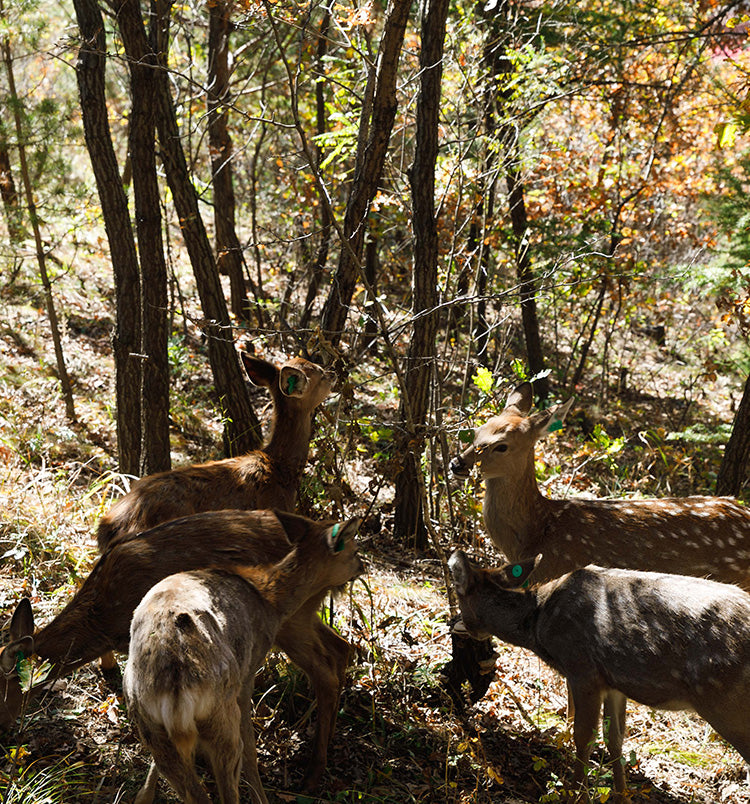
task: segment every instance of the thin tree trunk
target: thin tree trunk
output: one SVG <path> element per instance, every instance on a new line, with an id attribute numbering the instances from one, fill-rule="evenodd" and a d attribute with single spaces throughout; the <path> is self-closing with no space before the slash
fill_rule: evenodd
<path id="1" fill-rule="evenodd" d="M 444 39 L 449 0 L 424 0 L 422 11 L 420 65 L 420 89 L 417 104 L 415 155 L 409 174 L 413 204 L 414 260 L 412 287 L 413 334 L 407 354 L 404 387 L 399 415 L 403 430 L 396 450 L 403 457 L 402 469 L 395 479 L 394 536 L 423 550 L 428 542 L 424 519 L 423 500 L 418 473 L 422 472 L 421 459 L 424 449 L 424 434 L 436 356 L 438 240 L 434 196 Z"/>
<path id="2" fill-rule="evenodd" d="M 232 3 L 221 0 L 209 3 L 208 71 L 207 107 L 208 113 L 208 134 L 211 159 L 214 215 L 217 261 L 219 272 L 230 277 L 230 306 L 238 321 L 250 321 L 250 306 L 245 284 L 246 274 L 242 248 L 236 233 L 232 161 L 233 157 L 233 146 L 227 123 L 229 92 L 229 39 L 232 28 L 231 19 Z"/>
<path id="3" fill-rule="evenodd" d="M 167 269 L 162 238 L 159 185 L 156 171 L 155 128 L 153 109 L 154 82 L 157 59 L 149 44 L 138 0 L 109 0 L 117 19 L 130 69 L 132 105 L 129 128 L 129 157 L 134 170 L 132 174 L 141 280 L 141 311 L 143 368 L 141 393 L 142 403 L 142 470 L 145 475 L 167 470 L 171 467 L 169 421 L 169 368 L 168 355 L 169 319 L 167 280 Z"/>
<path id="4" fill-rule="evenodd" d="M 85 137 L 99 194 L 114 273 L 116 318 L 113 346 L 115 360 L 118 450 L 120 472 L 138 476 L 140 465 L 141 425 L 140 401 L 141 373 L 140 354 L 140 303 L 139 268 L 126 196 L 122 186 L 110 133 L 105 96 L 105 71 L 106 43 L 102 15 L 96 0 L 73 0 L 82 39 L 76 69 L 83 119 Z"/>
<path id="5" fill-rule="evenodd" d="M 22 241 L 24 236 L 24 230 L 20 212 L 18 195 L 12 169 L 8 144 L 4 134 L 4 129 L 0 129 L 0 193 L 6 218 L 9 237 L 11 243 L 18 243 Z"/>
<path id="6" fill-rule="evenodd" d="M 330 205 L 326 203 L 324 198 L 319 205 L 320 223 L 320 232 L 318 246 L 314 260 L 311 266 L 309 282 L 302 315 L 300 321 L 300 329 L 306 328 L 309 324 L 328 258 L 332 228 Z M 328 47 L 328 38 L 331 16 L 330 7 L 326 5 L 318 34 L 317 61 L 316 67 L 318 78 L 315 86 L 316 106 L 316 133 L 318 137 L 327 132 L 328 126 L 325 93 L 326 83 L 322 80 L 325 73 L 325 58 Z M 315 145 L 316 164 L 319 169 L 322 159 L 321 148 Z"/>
<path id="7" fill-rule="evenodd" d="M 717 495 L 731 495 L 736 496 L 740 494 L 747 478 L 747 469 L 750 458 L 750 375 L 745 384 L 742 398 L 734 418 L 731 435 L 727 443 L 717 477 L 716 491 Z"/>
<path id="8" fill-rule="evenodd" d="M 350 188 L 344 219 L 340 259 L 322 312 L 321 329 L 335 347 L 342 337 L 357 279 L 360 274 L 369 207 L 376 193 L 382 172 L 397 108 L 396 83 L 400 55 L 410 8 L 410 0 L 391 0 L 379 50 L 376 84 L 371 117 L 367 126 L 369 133 L 362 160 Z M 366 106 L 362 114 L 369 115 Z"/>
<path id="9" fill-rule="evenodd" d="M 226 450 L 231 455 L 242 454 L 259 446 L 261 442 L 260 424 L 252 408 L 233 341 L 231 324 L 212 249 L 201 217 L 196 194 L 189 173 L 170 89 L 166 68 L 157 72 L 155 100 L 157 127 L 163 163 L 195 277 L 204 315 L 203 330 L 207 338 L 208 351 L 220 409 L 224 418 Z M 161 66 L 165 66 L 171 0 L 157 0 L 156 5 Z"/>
<path id="10" fill-rule="evenodd" d="M 76 417 L 72 389 L 65 362 L 62 346 L 58 320 L 51 285 L 46 266 L 46 258 L 26 155 L 25 139 L 19 98 L 17 94 L 11 47 L 7 33 L 2 40 L 2 51 L 9 87 L 10 102 L 16 133 L 20 169 L 28 212 L 34 236 L 37 261 L 45 298 L 56 360 L 58 376 L 65 404 L 67 418 L 73 422 Z M 0 17 L 4 17 L 5 11 L 1 0 L 0 1 Z"/>

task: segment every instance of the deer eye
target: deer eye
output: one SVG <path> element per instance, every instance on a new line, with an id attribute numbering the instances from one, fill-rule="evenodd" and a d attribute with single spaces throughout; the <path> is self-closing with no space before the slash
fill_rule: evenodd
<path id="1" fill-rule="evenodd" d="M 495 446 L 493 451 L 498 452 L 503 452 L 507 451 L 508 447 L 508 445 L 504 443 L 502 443 Z"/>

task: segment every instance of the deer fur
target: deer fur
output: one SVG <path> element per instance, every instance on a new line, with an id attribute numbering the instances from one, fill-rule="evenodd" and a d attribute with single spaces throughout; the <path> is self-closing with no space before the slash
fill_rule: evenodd
<path id="1" fill-rule="evenodd" d="M 572 401 L 529 415 L 532 403 L 531 383 L 522 383 L 510 394 L 504 410 L 476 430 L 472 445 L 450 463 L 455 476 L 467 476 L 472 466 L 477 464 L 486 485 L 483 506 L 484 523 L 491 540 L 510 562 L 540 554 L 544 555 L 535 575 L 542 582 L 588 564 L 708 577 L 750 589 L 750 512 L 731 498 L 697 496 L 682 498 L 606 500 L 602 499 L 550 499 L 539 493 L 534 470 L 534 444 L 543 436 L 561 428 Z"/>
<path id="2" fill-rule="evenodd" d="M 242 768 L 251 787 L 253 803 L 268 804 L 258 772 L 251 712 L 254 679 L 283 621 L 308 599 L 350 581 L 363 571 L 353 538 L 360 521 L 355 519 L 323 529 L 310 529 L 281 561 L 269 567 L 253 567 L 233 575 L 215 570 L 184 572 L 169 576 L 154 586 L 137 606 L 132 619 L 129 656 L 123 677 L 123 688 L 129 713 L 153 759 L 153 765 L 135 804 L 152 804 L 158 772 L 167 778 L 185 804 L 211 804 L 193 766 L 197 749 L 208 755 L 222 804 L 239 804 L 239 775 Z"/>
<path id="3" fill-rule="evenodd" d="M 129 492 L 114 504 L 98 525 L 97 542 L 101 553 L 118 534 L 146 530 L 171 519 L 198 512 L 233 508 L 246 510 L 263 509 L 294 510 L 301 476 L 308 456 L 313 411 L 330 393 L 334 377 L 322 368 L 302 358 L 292 358 L 279 367 L 241 351 L 240 355 L 251 382 L 270 390 L 274 412 L 268 440 L 263 448 L 238 457 L 185 466 L 144 477 L 135 482 Z"/>
<path id="4" fill-rule="evenodd" d="M 143 533 L 125 535 L 110 545 L 68 605 L 49 624 L 35 632 L 31 607 L 27 599 L 21 599 L 11 619 L 9 644 L 0 652 L 0 731 L 10 728 L 21 711 L 24 699 L 17 671 L 18 660 L 34 655 L 53 663 L 50 679 L 61 677 L 110 650 L 127 652 L 131 614 L 148 590 L 158 581 L 177 572 L 212 568 L 236 571 L 238 567 L 274 565 L 310 532 L 323 532 L 331 523 L 318 523 L 297 515 L 278 511 L 225 511 L 203 513 L 171 521 Z M 313 594 L 284 622 L 276 636 L 276 643 L 308 676 L 318 701 L 318 720 L 304 785 L 316 786 L 324 770 L 348 660 L 349 644 L 321 621 L 317 613 L 326 593 Z"/>
<path id="5" fill-rule="evenodd" d="M 449 559 L 465 629 L 478 639 L 490 633 L 509 643 L 530 649 L 567 679 L 575 705 L 574 736 L 576 755 L 574 782 L 577 789 L 585 787 L 586 770 L 603 700 L 609 700 L 609 751 L 616 790 L 622 794 L 626 786 L 622 757 L 626 697 L 657 709 L 694 709 L 750 763 L 750 595 L 736 586 L 686 576 L 587 566 L 530 589 L 521 588 L 544 558 L 540 557 L 494 569 L 480 569 L 458 550 Z"/>

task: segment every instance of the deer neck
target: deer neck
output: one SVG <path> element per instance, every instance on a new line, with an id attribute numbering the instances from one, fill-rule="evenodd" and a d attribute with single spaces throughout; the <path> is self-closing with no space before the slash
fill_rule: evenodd
<path id="1" fill-rule="evenodd" d="M 243 575 L 254 585 L 268 605 L 272 608 L 281 621 L 294 612 L 306 601 L 321 591 L 314 583 L 314 569 L 310 568 L 306 570 L 293 554 L 276 565 L 255 570 L 249 568 L 243 571 Z"/>
<path id="2" fill-rule="evenodd" d="M 290 410 L 290 403 L 285 399 L 277 403 L 276 414 L 273 421 L 269 438 L 264 450 L 276 465 L 280 465 L 293 472 L 301 472 L 307 460 L 312 429 L 312 411 L 295 412 Z"/>
<path id="3" fill-rule="evenodd" d="M 532 458 L 525 471 L 513 477 L 506 476 L 485 478 L 485 494 L 483 506 L 483 516 L 486 528 L 494 544 L 512 561 L 528 557 L 524 549 L 534 541 L 541 525 L 547 515 L 547 508 L 550 501 L 540 494 L 535 476 Z"/>

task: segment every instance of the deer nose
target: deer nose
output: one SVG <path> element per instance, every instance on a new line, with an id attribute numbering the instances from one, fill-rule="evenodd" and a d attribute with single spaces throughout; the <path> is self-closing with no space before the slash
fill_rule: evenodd
<path id="1" fill-rule="evenodd" d="M 453 475 L 459 477 L 465 477 L 469 475 L 469 469 L 461 456 L 456 456 L 451 461 L 449 465 L 450 470 Z"/>

